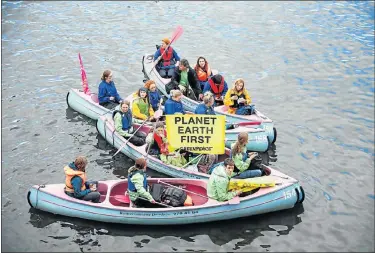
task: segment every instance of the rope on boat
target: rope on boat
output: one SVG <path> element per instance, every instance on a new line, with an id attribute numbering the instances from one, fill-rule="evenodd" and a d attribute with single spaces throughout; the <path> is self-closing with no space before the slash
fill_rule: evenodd
<path id="1" fill-rule="evenodd" d="M 41 186 L 40 184 L 38 188 L 37 189 L 36 199 L 36 203 L 35 208 L 37 208 L 38 203 L 39 199 L 38 196 L 40 187 L 41 188 L 45 188 L 45 186 L 43 183 Z"/>

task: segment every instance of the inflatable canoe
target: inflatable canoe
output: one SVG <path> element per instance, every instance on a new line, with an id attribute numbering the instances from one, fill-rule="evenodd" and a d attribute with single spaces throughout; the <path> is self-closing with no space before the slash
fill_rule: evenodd
<path id="1" fill-rule="evenodd" d="M 266 116 L 262 114 L 259 110 L 255 110 L 255 114 L 251 115 L 241 115 L 231 114 L 227 113 L 228 107 L 224 105 L 215 107 L 215 112 L 220 115 L 226 115 L 226 120 L 232 123 L 235 123 L 247 121 L 260 121 L 262 122 L 260 126 L 265 130 L 272 144 L 276 141 L 277 135 L 276 128 L 274 128 L 273 121 Z M 149 54 L 145 54 L 142 59 L 143 69 L 144 74 L 146 79 L 150 79 L 154 80 L 157 86 L 158 90 L 166 96 L 170 97 L 166 92 L 165 85 L 169 83 L 171 79 L 166 79 L 161 77 L 155 68 L 153 68 L 153 55 Z M 185 110 L 189 111 L 194 112 L 199 103 L 183 95 L 181 102 L 182 101 Z"/>
<path id="2" fill-rule="evenodd" d="M 184 224 L 208 222 L 222 220 L 226 220 L 292 208 L 297 204 L 304 200 L 304 193 L 302 188 L 296 180 L 291 178 L 285 179 L 279 177 L 277 185 L 270 187 L 257 188 L 252 194 L 241 198 L 237 197 L 231 201 L 219 202 L 207 197 L 207 181 L 195 179 L 161 178 L 152 178 L 148 180 L 150 185 L 157 183 L 182 187 L 193 200 L 194 206 L 150 208 L 136 208 L 130 201 L 126 201 L 125 195 L 128 185 L 127 180 L 115 180 L 99 181 L 98 190 L 101 195 L 100 203 L 94 203 L 73 198 L 64 193 L 64 184 L 35 185 L 31 187 L 27 194 L 27 200 L 30 206 L 37 209 L 56 214 L 61 215 L 103 222 L 128 224 L 151 225 L 161 225 Z"/>

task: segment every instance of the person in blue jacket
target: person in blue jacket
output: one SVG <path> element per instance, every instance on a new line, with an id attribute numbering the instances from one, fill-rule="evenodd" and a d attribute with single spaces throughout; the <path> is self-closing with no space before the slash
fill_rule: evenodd
<path id="1" fill-rule="evenodd" d="M 97 181 L 86 181 L 86 169 L 88 161 L 86 157 L 82 156 L 78 156 L 75 161 L 64 167 L 65 177 L 65 186 L 64 190 L 67 195 L 75 198 L 87 201 L 91 201 L 97 204 L 100 200 L 100 193 L 97 191 L 98 183 Z"/>
<path id="2" fill-rule="evenodd" d="M 105 70 L 101 78 L 102 81 L 99 85 L 99 90 L 98 95 L 99 103 L 100 105 L 105 107 L 108 109 L 112 109 L 122 102 L 123 100 L 118 93 L 114 83 L 112 80 L 112 71 L 108 70 Z"/>
<path id="3" fill-rule="evenodd" d="M 162 98 L 157 89 L 156 86 L 155 82 L 153 80 L 149 80 L 145 82 L 144 87 L 148 90 L 149 100 L 150 103 L 155 113 L 159 108 L 159 105 L 160 101 Z"/>
<path id="4" fill-rule="evenodd" d="M 212 93 L 208 91 L 209 92 L 204 93 L 203 98 L 203 103 L 200 103 L 197 107 L 195 111 L 195 114 L 214 115 L 216 115 L 216 114 L 213 107 L 214 101 L 213 95 Z"/>
<path id="5" fill-rule="evenodd" d="M 208 91 L 210 91 L 214 96 L 215 102 L 215 106 L 219 105 L 223 105 L 223 101 L 226 94 L 228 90 L 228 86 L 222 75 L 218 74 L 215 75 L 209 78 L 204 87 L 203 92 L 204 93 Z"/>
<path id="6" fill-rule="evenodd" d="M 179 63 L 180 59 L 180 58 L 174 49 L 170 46 L 169 47 L 170 41 L 167 37 L 162 40 L 162 44 L 160 48 L 158 48 L 154 55 L 154 61 L 156 66 L 159 73 L 162 78 L 171 78 L 174 72 L 174 69 L 175 65 Z M 164 51 L 167 50 L 166 52 Z"/>
<path id="7" fill-rule="evenodd" d="M 185 114 L 181 100 L 182 96 L 182 92 L 179 90 L 171 90 L 170 94 L 171 94 L 170 98 L 165 102 L 164 108 L 165 115 L 181 114 Z"/>

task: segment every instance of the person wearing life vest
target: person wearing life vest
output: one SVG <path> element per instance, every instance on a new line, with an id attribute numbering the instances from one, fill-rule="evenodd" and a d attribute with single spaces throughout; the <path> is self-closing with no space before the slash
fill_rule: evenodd
<path id="1" fill-rule="evenodd" d="M 215 106 L 222 105 L 223 105 L 223 100 L 228 90 L 228 86 L 222 75 L 218 74 L 217 74 L 209 78 L 204 87 L 203 92 L 204 93 L 208 91 L 209 91 L 214 94 L 215 104 Z"/>
<path id="2" fill-rule="evenodd" d="M 246 146 L 248 142 L 248 133 L 244 132 L 242 132 L 238 134 L 238 138 L 236 142 L 231 145 L 231 156 L 238 171 L 236 171 L 237 175 L 233 176 L 233 178 L 245 179 L 246 178 L 259 177 L 262 175 L 262 171 L 259 169 L 250 169 L 250 165 L 252 160 L 258 155 L 257 152 L 252 152 L 246 153 L 247 149 Z"/>
<path id="3" fill-rule="evenodd" d="M 98 203 L 100 199 L 100 194 L 97 190 L 98 182 L 96 181 L 86 181 L 86 174 L 87 158 L 83 156 L 78 156 L 75 161 L 64 167 L 65 179 L 65 186 L 64 190 L 66 194 L 72 197 L 83 200 L 87 201 L 91 201 L 95 203 Z"/>
<path id="4" fill-rule="evenodd" d="M 183 105 L 181 101 L 182 97 L 182 94 L 180 90 L 172 90 L 170 93 L 171 95 L 165 103 L 164 106 L 164 111 L 165 115 L 181 114 L 185 114 L 185 110 L 183 109 Z"/>
<path id="5" fill-rule="evenodd" d="M 148 91 L 148 95 L 150 103 L 155 113 L 159 108 L 159 105 L 160 101 L 162 98 L 157 89 L 155 82 L 153 80 L 149 80 L 145 82 L 144 86 Z"/>
<path id="6" fill-rule="evenodd" d="M 209 80 L 207 79 L 212 76 L 212 72 L 210 67 L 207 61 L 204 57 L 200 56 L 197 60 L 197 62 L 195 66 L 194 65 L 194 69 L 197 75 L 198 80 L 201 88 L 203 91 L 205 83 Z"/>
<path id="7" fill-rule="evenodd" d="M 228 113 L 233 114 L 235 114 L 238 108 L 251 104 L 251 98 L 249 93 L 244 86 L 244 81 L 242 78 L 238 78 L 240 79 L 235 80 L 233 87 L 233 88 L 228 91 L 224 99 L 224 105 L 228 106 Z"/>
<path id="8" fill-rule="evenodd" d="M 220 165 L 215 168 L 209 178 L 207 185 L 207 193 L 208 197 L 216 200 L 221 202 L 230 200 L 236 196 L 239 196 L 241 193 L 241 191 L 228 191 L 229 183 L 234 171 L 234 163 L 232 159 L 226 158 L 224 161 L 223 165 Z"/>
<path id="9" fill-rule="evenodd" d="M 179 63 L 178 67 L 175 67 L 173 76 L 170 83 L 166 84 L 166 90 L 169 95 L 171 90 L 176 89 L 180 90 L 183 94 L 189 98 L 197 101 L 198 99 L 201 100 L 203 96 L 199 81 L 198 81 L 196 73 L 194 69 L 190 67 L 189 62 L 185 59 L 181 59 L 180 63 Z"/>
<path id="10" fill-rule="evenodd" d="M 132 105 L 132 113 L 135 119 L 142 120 L 156 121 L 155 120 L 154 116 L 153 118 L 154 112 L 154 111 L 152 107 L 149 102 L 148 97 L 147 89 L 143 87 L 141 88 L 140 88 L 136 94 L 136 98 L 133 100 Z"/>
<path id="11" fill-rule="evenodd" d="M 130 110 L 129 111 L 130 101 L 126 100 L 120 103 L 120 110 L 115 110 L 112 115 L 114 120 L 115 130 L 122 136 L 126 139 L 129 139 L 129 142 L 137 146 L 141 146 L 145 144 L 146 133 L 145 135 L 142 131 L 138 131 L 134 134 L 135 131 L 132 125 L 132 114 Z"/>
<path id="12" fill-rule="evenodd" d="M 168 38 L 164 38 L 163 40 L 162 38 L 162 44 L 160 48 L 155 52 L 154 57 L 154 62 L 157 67 L 159 73 L 162 78 L 171 78 L 173 74 L 175 65 L 179 63 L 180 59 L 180 58 L 174 49 L 170 46 L 167 46 L 170 44 L 170 40 Z"/>
<path id="13" fill-rule="evenodd" d="M 154 204 L 156 203 L 152 196 L 148 191 L 146 168 L 147 166 L 145 158 L 137 158 L 135 161 L 135 165 L 129 168 L 128 173 L 128 191 L 130 199 L 137 207 L 160 207 Z"/>
<path id="14" fill-rule="evenodd" d="M 123 100 L 118 93 L 114 83 L 112 79 L 112 71 L 108 70 L 105 70 L 102 75 L 101 80 L 102 80 L 99 86 L 98 94 L 99 104 L 104 107 L 108 109 L 112 109 L 118 105 Z"/>
<path id="15" fill-rule="evenodd" d="M 187 162 L 184 156 L 178 152 L 169 152 L 168 145 L 167 133 L 165 129 L 165 122 L 155 122 L 154 131 L 150 132 L 146 138 L 146 144 L 151 145 L 149 149 L 149 154 L 152 155 L 159 156 L 160 160 L 167 164 L 170 164 L 176 166 L 181 167 L 187 163 Z"/>

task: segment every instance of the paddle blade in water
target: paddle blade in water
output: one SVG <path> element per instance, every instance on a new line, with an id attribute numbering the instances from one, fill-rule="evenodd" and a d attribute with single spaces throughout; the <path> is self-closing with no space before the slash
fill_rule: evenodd
<path id="1" fill-rule="evenodd" d="M 171 39 L 171 43 L 175 41 L 181 36 L 183 32 L 183 28 L 181 26 L 177 26 L 177 27 L 172 35 Z"/>
<path id="2" fill-rule="evenodd" d="M 86 94 L 91 94 L 91 93 L 88 86 L 88 82 L 85 70 L 84 69 L 80 53 L 78 55 L 80 64 L 81 72 L 82 84 L 83 88 L 83 92 Z"/>

